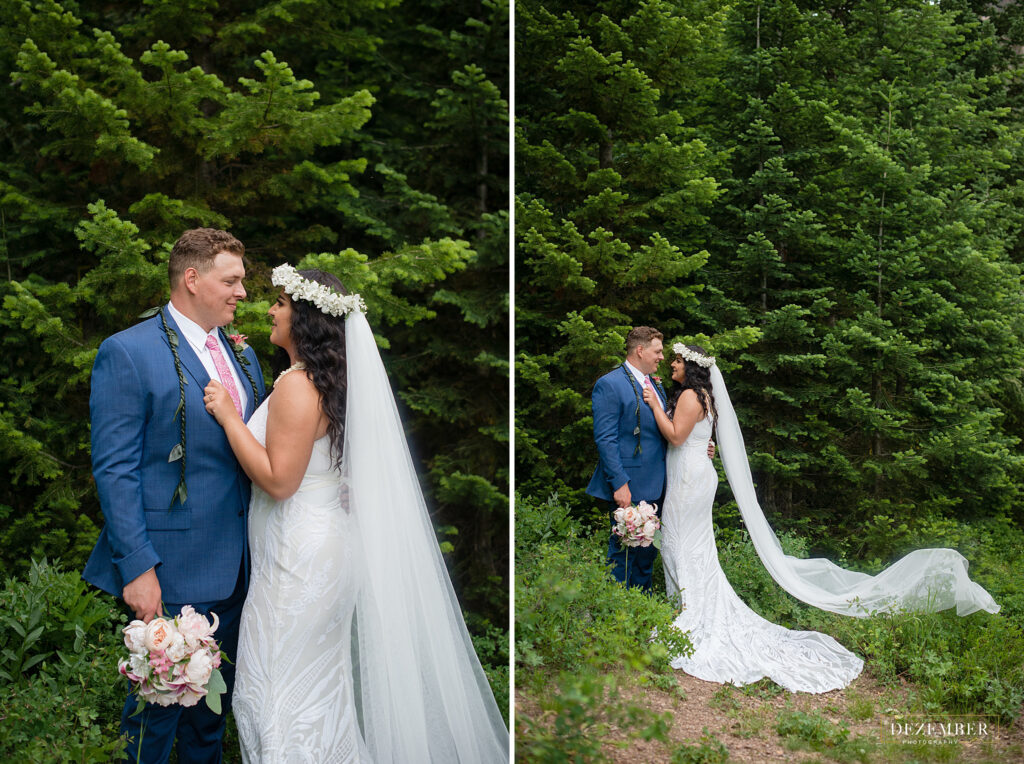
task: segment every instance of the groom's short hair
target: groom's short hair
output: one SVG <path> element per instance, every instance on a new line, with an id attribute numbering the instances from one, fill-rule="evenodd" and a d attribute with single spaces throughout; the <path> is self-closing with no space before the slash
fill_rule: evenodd
<path id="1" fill-rule="evenodd" d="M 225 251 L 244 257 L 245 248 L 241 241 L 226 231 L 210 228 L 198 228 L 185 231 L 174 244 L 168 262 L 168 277 L 172 289 L 178 284 L 187 268 L 195 268 L 201 275 L 210 269 L 217 254 Z"/>
<path id="2" fill-rule="evenodd" d="M 655 328 L 646 326 L 639 327 L 635 327 L 627 334 L 626 341 L 626 354 L 629 355 L 636 347 L 647 346 L 656 339 L 664 340 L 663 334 Z"/>

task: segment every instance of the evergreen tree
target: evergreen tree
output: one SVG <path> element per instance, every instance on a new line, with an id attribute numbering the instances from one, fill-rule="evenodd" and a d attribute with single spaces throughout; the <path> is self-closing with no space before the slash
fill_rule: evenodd
<path id="1" fill-rule="evenodd" d="M 9 83 L 1 110 L 3 155 L 0 165 L 0 230 L 3 249 L 4 349 L 8 359 L 0 402 L 5 441 L 3 460 L 12 476 L 0 496 L 5 529 L 0 538 L 0 556 L 9 568 L 27 564 L 28 555 L 59 555 L 76 565 L 92 545 L 100 515 L 89 473 L 87 406 L 89 368 L 100 340 L 134 322 L 140 311 L 167 298 L 166 259 L 171 242 L 186 228 L 205 225 L 227 228 L 247 244 L 250 299 L 239 308 L 236 328 L 250 336 L 267 368 L 272 355 L 265 328 L 270 268 L 283 261 L 328 269 L 365 297 L 396 387 L 407 405 L 413 449 L 423 462 L 438 526 L 446 531 L 456 580 L 473 580 L 466 604 L 500 625 L 507 616 L 507 435 L 507 337 L 506 171 L 501 146 L 507 122 L 507 5 L 437 6 L 432 29 L 419 43 L 432 57 L 410 48 L 416 9 L 389 2 L 160 3 L 152 4 L 1 0 L 0 77 Z M 416 149 L 446 135 L 459 150 L 435 152 L 430 162 Z"/>
<path id="2" fill-rule="evenodd" d="M 678 4 L 655 0 L 635 8 L 611 1 L 582 9 L 573 4 L 528 2 L 517 5 L 517 82 L 516 190 L 517 488 L 544 496 L 553 491 L 582 502 L 582 493 L 596 460 L 590 412 L 590 390 L 597 378 L 623 359 L 625 335 L 632 325 L 654 325 L 671 338 L 696 332 L 692 319 L 702 287 L 694 275 L 707 259 L 707 216 L 721 191 L 716 175 L 722 163 L 689 120 L 712 80 L 721 18 L 712 4 L 694 3 L 685 14 Z M 718 353 L 748 345 L 756 334 L 724 325 L 711 347 Z"/>
<path id="3" fill-rule="evenodd" d="M 1021 122 L 1019 112 L 1020 11 L 1015 4 L 878 0 L 861 4 L 742 1 L 732 4 L 651 2 L 633 6 L 534 2 L 519 7 L 517 30 L 517 473 L 524 489 L 544 498 L 553 488 L 577 500 L 596 457 L 590 441 L 589 388 L 621 355 L 621 339 L 629 325 L 648 323 L 709 344 L 727 371 L 762 501 L 778 529 L 799 528 L 829 553 L 895 554 L 907 526 L 937 517 L 1019 516 L 1022 457 L 1019 432 L 1024 418 L 1021 345 Z"/>
<path id="4" fill-rule="evenodd" d="M 890 525 L 954 511 L 961 516 L 997 513 L 1015 506 L 1022 464 L 1017 434 L 1004 426 L 1020 406 L 1002 395 L 1020 380 L 1020 273 L 1009 255 L 1018 237 L 1021 217 L 1010 207 L 1019 192 L 1006 173 L 1019 153 L 1020 126 L 1007 121 L 1007 109 L 993 107 L 993 93 L 1005 92 L 1010 80 L 998 67 L 979 71 L 979 60 L 998 62 L 996 39 L 980 36 L 978 19 L 917 2 L 876 2 L 828 11 L 754 2 L 737 3 L 726 27 L 733 59 L 723 80 L 718 139 L 735 145 L 728 192 L 714 219 L 722 237 L 706 270 L 742 320 L 757 321 L 763 338 L 743 356 L 752 363 L 733 386 L 748 433 L 747 443 L 767 508 L 807 527 L 827 545 L 839 527 L 860 553 L 869 545 L 884 553 Z M 851 533 L 869 523 L 877 534 Z"/>

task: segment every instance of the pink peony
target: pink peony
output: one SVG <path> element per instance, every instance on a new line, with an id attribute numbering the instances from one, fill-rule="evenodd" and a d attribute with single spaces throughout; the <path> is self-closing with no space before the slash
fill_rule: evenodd
<path id="1" fill-rule="evenodd" d="M 164 650 L 171 642 L 174 634 L 176 630 L 172 622 L 162 617 L 158 617 L 151 620 L 146 628 L 145 635 L 145 646 L 151 652 Z"/>
<path id="2" fill-rule="evenodd" d="M 219 624 L 219 618 L 215 613 L 211 613 L 213 620 L 212 626 L 205 616 L 195 612 L 193 606 L 187 605 L 182 608 L 180 615 L 176 618 L 178 629 L 184 638 L 185 643 L 191 651 L 203 645 L 212 645 L 212 635 Z"/>

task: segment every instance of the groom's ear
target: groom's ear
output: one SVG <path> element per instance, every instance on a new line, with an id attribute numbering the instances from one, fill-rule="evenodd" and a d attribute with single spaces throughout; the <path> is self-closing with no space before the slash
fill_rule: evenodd
<path id="1" fill-rule="evenodd" d="M 199 276 L 198 270 L 192 266 L 185 269 L 182 278 L 182 283 L 187 290 L 192 294 L 196 294 L 197 290 L 197 283 Z"/>

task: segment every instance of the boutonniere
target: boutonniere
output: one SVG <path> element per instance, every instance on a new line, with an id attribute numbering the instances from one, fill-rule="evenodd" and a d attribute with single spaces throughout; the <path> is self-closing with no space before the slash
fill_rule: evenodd
<path id="1" fill-rule="evenodd" d="M 652 375 L 651 379 L 653 379 L 655 383 L 660 385 L 662 381 L 660 377 L 656 375 Z"/>
<path id="2" fill-rule="evenodd" d="M 245 341 L 248 339 L 247 335 L 233 332 L 233 327 L 229 326 L 223 328 L 224 333 L 230 341 L 230 347 L 238 362 L 243 366 L 248 366 L 249 360 L 245 357 L 244 352 L 249 348 Z"/>

